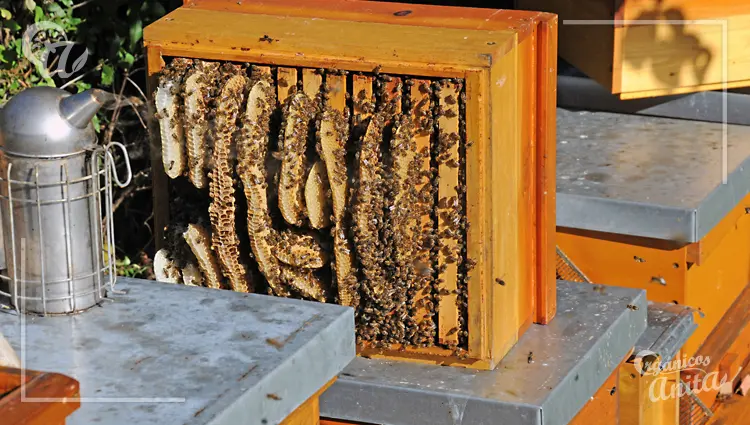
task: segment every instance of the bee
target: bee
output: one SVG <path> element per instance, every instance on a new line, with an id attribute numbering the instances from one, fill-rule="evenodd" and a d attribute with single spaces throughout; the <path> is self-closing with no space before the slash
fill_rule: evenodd
<path id="1" fill-rule="evenodd" d="M 534 362 L 534 355 L 533 351 L 530 351 L 527 358 L 527 363 L 531 364 L 532 363 Z"/>
<path id="2" fill-rule="evenodd" d="M 634 311 L 636 311 L 640 308 L 638 306 L 630 304 L 629 305 L 628 303 L 627 308 Z"/>

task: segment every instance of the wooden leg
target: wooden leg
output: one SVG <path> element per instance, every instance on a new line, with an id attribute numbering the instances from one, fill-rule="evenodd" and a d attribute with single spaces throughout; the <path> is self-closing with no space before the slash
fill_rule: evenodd
<path id="1" fill-rule="evenodd" d="M 320 425 L 319 400 L 318 395 L 315 395 L 300 406 L 289 416 L 280 425 Z"/>
<path id="2" fill-rule="evenodd" d="M 320 419 L 319 398 L 322 393 L 326 390 L 335 382 L 336 378 L 334 378 L 325 385 L 316 393 L 301 405 L 284 420 L 280 425 L 320 425 L 321 423 Z"/>
<path id="3" fill-rule="evenodd" d="M 648 374 L 642 376 L 632 363 L 626 363 L 620 369 L 619 383 L 620 395 L 620 402 L 619 425 L 677 425 L 679 421 L 679 410 L 678 385 L 679 371 L 662 372 L 658 375 Z"/>

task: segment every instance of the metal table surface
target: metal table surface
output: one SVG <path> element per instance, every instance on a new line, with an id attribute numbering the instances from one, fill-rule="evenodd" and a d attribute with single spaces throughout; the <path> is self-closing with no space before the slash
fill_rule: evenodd
<path id="1" fill-rule="evenodd" d="M 694 320 L 694 310 L 690 307 L 668 303 L 659 303 L 648 301 L 648 325 L 646 330 L 635 345 L 635 354 L 645 349 L 660 355 L 662 363 L 670 362 L 698 326 Z"/>
<path id="2" fill-rule="evenodd" d="M 120 278 L 116 289 L 127 291 L 125 295 L 112 295 L 112 301 L 76 316 L 41 317 L 0 314 L 0 330 L 16 349 L 26 368 L 64 373 L 80 381 L 82 405 L 68 420 L 68 425 L 115 424 L 277 424 L 339 373 L 355 355 L 353 309 L 334 305 L 129 279 Z"/>
<path id="3" fill-rule="evenodd" d="M 479 371 L 459 368 L 361 358 L 356 358 L 321 397 L 321 415 L 325 417 L 387 425 L 485 425 L 501 423 L 505 425 L 562 425 L 568 423 L 601 386 L 637 342 L 646 327 L 647 313 L 645 291 L 626 288 L 606 287 L 603 291 L 590 284 L 558 281 L 558 313 L 554 320 L 547 326 L 532 325 L 523 335 L 515 346 L 494 371 Z M 529 354 L 533 352 L 533 360 L 529 362 Z"/>
<path id="4" fill-rule="evenodd" d="M 660 239 L 684 243 L 696 242 L 704 236 L 750 192 L 750 126 L 727 125 L 727 184 L 722 184 L 722 124 L 714 123 L 603 112 L 575 111 L 557 108 L 557 226 Z"/>

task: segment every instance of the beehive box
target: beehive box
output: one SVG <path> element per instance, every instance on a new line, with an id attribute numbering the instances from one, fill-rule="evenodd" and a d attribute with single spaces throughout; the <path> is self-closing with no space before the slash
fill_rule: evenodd
<path id="1" fill-rule="evenodd" d="M 147 27 L 144 34 L 157 120 L 154 150 L 155 222 L 164 247 L 157 261 L 165 279 L 339 303 L 356 307 L 360 354 L 492 369 L 533 321 L 546 323 L 555 313 L 554 249 L 556 16 L 550 14 L 347 1 L 278 2 L 194 1 Z"/>
<path id="2" fill-rule="evenodd" d="M 519 0 L 518 6 L 560 14 L 560 56 L 623 99 L 630 99 L 722 89 L 724 82 L 727 88 L 750 87 L 750 47 L 746 41 L 750 35 L 750 3 L 740 0 L 721 0 L 708 2 L 700 0 L 638 0 L 634 1 L 588 0 L 576 2 L 565 0 Z"/>

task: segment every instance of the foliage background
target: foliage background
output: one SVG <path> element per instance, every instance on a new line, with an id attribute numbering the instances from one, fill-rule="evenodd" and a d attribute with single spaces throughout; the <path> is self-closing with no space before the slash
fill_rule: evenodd
<path id="1" fill-rule="evenodd" d="M 122 103 L 118 109 L 101 112 L 95 122 L 101 141 L 119 141 L 128 147 L 134 175 L 134 182 L 126 189 L 115 189 L 115 222 L 120 273 L 135 276 L 147 276 L 153 249 L 148 135 L 144 124 L 147 119 L 142 34 L 144 27 L 180 5 L 181 0 L 0 0 L 0 106 L 16 93 L 28 87 L 42 85 L 62 87 L 74 93 L 93 87 L 105 89 L 121 95 Z M 88 51 L 88 58 L 83 67 L 68 78 L 53 73 L 46 80 L 22 54 L 23 34 L 28 25 L 48 20 L 63 28 L 69 41 L 76 42 L 78 51 L 70 55 L 77 58 L 85 47 Z M 68 73 L 73 70 L 73 64 L 66 64 Z M 49 63 L 57 64 L 52 57 Z"/>

